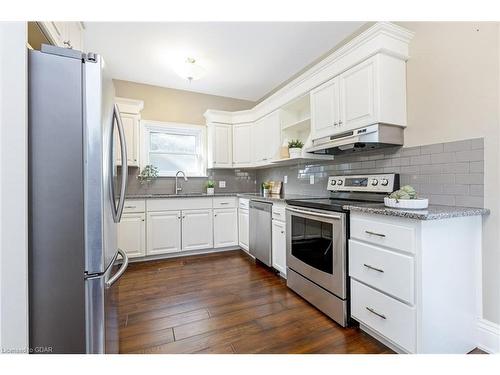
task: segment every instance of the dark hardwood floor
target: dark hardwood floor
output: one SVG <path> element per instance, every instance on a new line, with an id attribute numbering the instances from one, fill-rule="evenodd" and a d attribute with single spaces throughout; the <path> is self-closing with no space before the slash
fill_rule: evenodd
<path id="1" fill-rule="evenodd" d="M 220 253 L 130 264 L 129 268 L 119 283 L 120 353 L 392 353 L 392 351 L 357 328 L 344 329 L 328 318 L 286 287 L 285 281 L 265 267 L 256 263 L 240 250 Z"/>

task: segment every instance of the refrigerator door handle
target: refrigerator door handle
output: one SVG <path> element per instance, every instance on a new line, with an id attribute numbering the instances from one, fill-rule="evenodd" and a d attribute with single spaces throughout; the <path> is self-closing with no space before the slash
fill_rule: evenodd
<path id="1" fill-rule="evenodd" d="M 128 257 L 126 253 L 122 250 L 118 248 L 117 251 L 120 256 L 121 256 L 123 261 L 121 265 L 119 270 L 108 280 L 104 283 L 106 288 L 110 288 L 123 274 L 127 268 L 128 266 Z"/>
<path id="2" fill-rule="evenodd" d="M 121 169 L 122 171 L 120 193 L 120 199 L 115 209 L 116 211 L 112 213 L 115 223 L 119 223 L 123 212 L 124 204 L 125 200 L 126 188 L 128 177 L 127 148 L 125 134 L 119 111 L 117 104 L 114 104 L 112 120 L 112 127 L 116 119 L 119 136 L 121 153 Z M 114 175 L 110 174 L 110 179 L 112 194 L 113 206 L 115 203 L 115 195 L 113 181 L 113 176 Z M 114 157 L 113 152 L 110 152 L 111 165 L 113 165 L 113 159 Z M 111 142 L 113 142 L 113 137 L 111 137 Z"/>

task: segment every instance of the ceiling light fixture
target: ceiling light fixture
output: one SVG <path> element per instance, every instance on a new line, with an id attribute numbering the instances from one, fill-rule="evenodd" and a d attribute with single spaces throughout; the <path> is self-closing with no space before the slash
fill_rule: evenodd
<path id="1" fill-rule="evenodd" d="M 175 68 L 176 73 L 183 78 L 188 80 L 189 82 L 200 79 L 205 73 L 205 69 L 196 63 L 196 60 L 193 58 L 187 58 L 184 62 Z"/>

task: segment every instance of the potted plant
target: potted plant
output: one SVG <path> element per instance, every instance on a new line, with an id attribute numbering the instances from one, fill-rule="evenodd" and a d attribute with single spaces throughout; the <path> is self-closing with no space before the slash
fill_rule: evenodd
<path id="1" fill-rule="evenodd" d="M 293 138 L 288 144 L 288 149 L 290 157 L 291 158 L 297 158 L 301 157 L 302 153 L 302 149 L 304 145 L 304 144 L 301 140 L 297 139 L 293 140 Z"/>
<path id="2" fill-rule="evenodd" d="M 206 183 L 207 195 L 214 195 L 214 192 L 215 182 L 211 180 L 208 180 Z"/>
<path id="3" fill-rule="evenodd" d="M 146 182 L 150 182 L 158 178 L 159 174 L 159 169 L 153 165 L 146 165 L 144 168 L 137 177 L 138 180 L 142 183 Z"/>
<path id="4" fill-rule="evenodd" d="M 409 185 L 405 185 L 398 190 L 393 192 L 387 197 L 384 198 L 385 206 L 394 208 L 411 209 L 424 209 L 428 207 L 428 198 L 419 198 L 416 191 L 413 187 Z"/>
<path id="5" fill-rule="evenodd" d="M 270 194 L 270 191 L 272 187 L 272 184 L 269 182 L 263 182 L 262 185 L 263 196 L 266 197 Z"/>

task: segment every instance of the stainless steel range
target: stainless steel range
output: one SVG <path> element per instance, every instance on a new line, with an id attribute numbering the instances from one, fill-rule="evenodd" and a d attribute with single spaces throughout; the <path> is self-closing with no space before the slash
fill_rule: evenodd
<path id="1" fill-rule="evenodd" d="M 316 198 L 287 200 L 286 216 L 287 234 L 287 285 L 293 290 L 341 325 L 345 327 L 348 323 L 349 311 L 349 294 L 347 278 L 349 223 L 349 213 L 342 207 L 348 204 L 382 202 L 384 197 L 389 193 L 399 188 L 399 174 L 374 174 L 372 175 L 359 175 L 331 176 L 328 180 L 327 190 L 330 191 L 330 198 Z"/>

